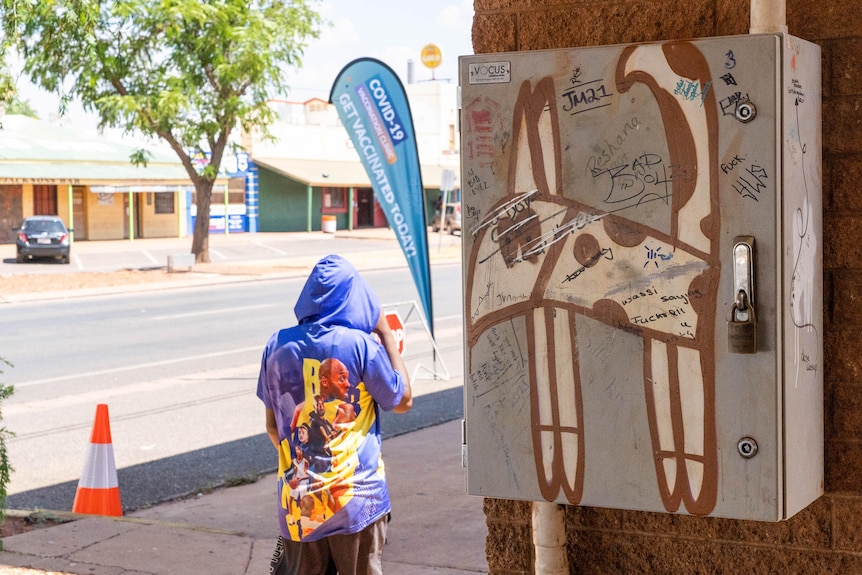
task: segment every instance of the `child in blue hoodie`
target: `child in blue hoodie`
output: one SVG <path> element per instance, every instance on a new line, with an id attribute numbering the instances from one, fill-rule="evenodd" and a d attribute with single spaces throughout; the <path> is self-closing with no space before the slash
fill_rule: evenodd
<path id="1" fill-rule="evenodd" d="M 371 548 L 379 555 L 390 505 L 381 451 L 378 409 L 406 412 L 412 407 L 412 392 L 406 369 L 376 295 L 347 260 L 332 254 L 316 263 L 293 309 L 299 325 L 275 332 L 267 344 L 262 357 L 257 394 L 266 407 L 266 429 L 279 454 L 278 491 L 280 539 L 277 553 L 282 557 L 272 569 L 278 574 L 303 575 L 367 575 Z"/>

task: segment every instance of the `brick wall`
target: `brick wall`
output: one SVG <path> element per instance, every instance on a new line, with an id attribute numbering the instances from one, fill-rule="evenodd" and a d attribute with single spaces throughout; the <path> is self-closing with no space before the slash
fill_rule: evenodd
<path id="1" fill-rule="evenodd" d="M 87 219 L 86 236 L 88 240 L 115 240 L 124 238 L 124 222 L 127 218 L 124 209 L 124 194 L 94 194 L 88 190 L 85 195 Z"/>
<path id="2" fill-rule="evenodd" d="M 790 520 L 776 524 L 574 507 L 566 507 L 569 558 L 572 574 L 791 573 L 862 573 L 862 240 L 862 5 L 844 0 L 787 0 L 787 24 L 791 34 L 820 44 L 823 58 L 824 306 L 826 461 L 826 495 Z M 748 33 L 749 3 L 741 0 L 610 0 L 474 0 L 473 45 L 476 54 Z M 485 505 L 489 536 L 486 544 L 491 575 L 533 574 L 529 503 L 487 499 Z"/>
<path id="3" fill-rule="evenodd" d="M 179 210 L 178 201 L 178 194 L 170 194 L 173 198 L 174 212 L 163 214 L 157 214 L 155 211 L 155 193 L 142 193 L 143 197 L 136 202 L 136 210 L 140 211 L 141 223 L 141 230 L 137 230 L 141 237 L 146 238 L 165 238 L 178 236 L 178 214 Z"/>

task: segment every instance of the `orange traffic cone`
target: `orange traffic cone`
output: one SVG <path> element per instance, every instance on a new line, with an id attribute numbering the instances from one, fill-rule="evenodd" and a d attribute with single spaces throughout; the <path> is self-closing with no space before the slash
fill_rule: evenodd
<path id="1" fill-rule="evenodd" d="M 111 437 L 107 404 L 98 404 L 87 456 L 81 478 L 79 482 L 72 510 L 76 513 L 113 516 L 123 516 Z"/>

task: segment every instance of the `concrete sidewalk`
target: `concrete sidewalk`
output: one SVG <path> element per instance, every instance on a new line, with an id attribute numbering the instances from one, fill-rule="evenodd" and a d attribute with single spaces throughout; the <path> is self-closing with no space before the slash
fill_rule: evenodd
<path id="1" fill-rule="evenodd" d="M 134 512 L 122 518 L 80 516 L 76 521 L 4 538 L 4 551 L 0 553 L 0 575 L 68 574 L 93 575 L 246 575 L 267 573 L 277 530 L 275 515 L 275 475 L 262 476 L 256 483 L 220 489 L 214 492 Z M 485 554 L 486 527 L 482 498 L 465 494 L 465 473 L 461 465 L 461 421 L 453 421 L 385 440 L 383 450 L 393 507 L 384 559 L 384 572 L 394 575 L 463 575 L 488 572 Z"/>

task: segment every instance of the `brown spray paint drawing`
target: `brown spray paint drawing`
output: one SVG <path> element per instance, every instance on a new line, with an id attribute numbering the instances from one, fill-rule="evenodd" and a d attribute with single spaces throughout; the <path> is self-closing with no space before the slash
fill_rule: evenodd
<path id="1" fill-rule="evenodd" d="M 578 325 L 584 316 L 639 337 L 643 344 L 643 387 L 658 488 L 665 510 L 675 512 L 683 505 L 690 514 L 706 515 L 716 506 L 718 478 L 715 420 L 715 299 L 720 274 L 717 133 L 715 94 L 707 91 L 702 98 L 687 99 L 674 92 L 681 77 L 707 87 L 711 81 L 708 66 L 700 52 L 691 43 L 673 42 L 660 45 L 631 46 L 622 51 L 616 68 L 615 89 L 622 95 L 637 83 L 646 87 L 657 103 L 668 146 L 669 161 L 678 171 L 671 183 L 669 231 L 656 229 L 608 210 L 601 210 L 573 199 L 562 181 L 564 153 L 560 140 L 560 120 L 553 78 L 547 77 L 522 83 L 514 109 L 506 197 L 495 205 L 472 231 L 474 238 L 467 280 L 468 346 L 472 349 L 484 332 L 518 317 L 527 325 L 532 443 L 539 490 L 547 501 L 557 500 L 561 492 L 568 503 L 579 504 L 583 493 L 585 468 L 591 455 L 585 452 L 584 410 L 577 343 Z M 656 307 L 655 292 L 657 282 L 665 293 L 679 294 L 677 300 Z M 511 297 L 488 297 L 495 284 L 506 282 Z"/>

